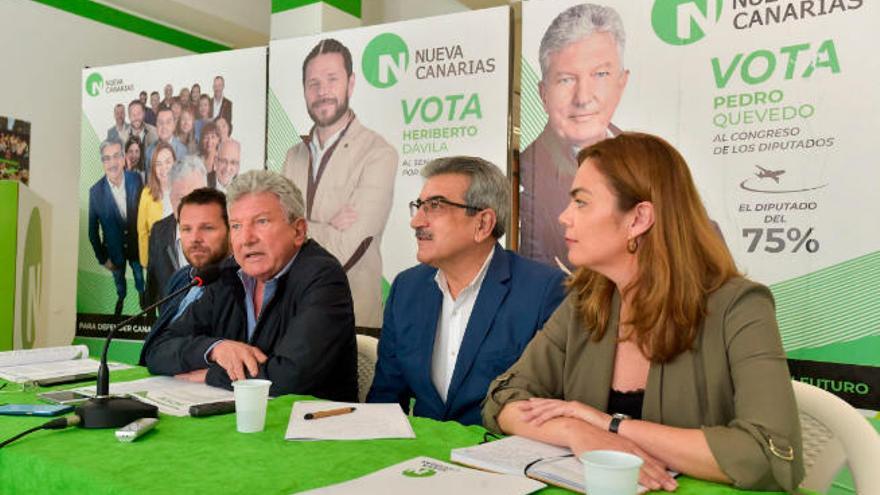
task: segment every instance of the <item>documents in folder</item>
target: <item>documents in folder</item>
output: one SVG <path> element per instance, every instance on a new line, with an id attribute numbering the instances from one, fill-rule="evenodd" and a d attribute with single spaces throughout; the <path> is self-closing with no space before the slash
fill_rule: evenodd
<path id="1" fill-rule="evenodd" d="M 399 438 L 415 438 L 415 434 L 407 418 L 398 404 L 374 404 L 320 401 L 298 401 L 293 404 L 285 439 L 290 440 L 357 440 Z M 337 415 L 315 419 L 305 419 L 305 415 L 343 408 L 355 408 L 351 413 Z"/>
<path id="2" fill-rule="evenodd" d="M 493 472 L 524 476 L 585 494 L 584 473 L 583 465 L 573 454 L 570 449 L 559 447 L 517 436 L 511 436 L 502 439 L 475 446 L 455 449 L 451 450 L 451 460 L 457 463 Z M 638 493 L 647 493 L 647 488 L 639 485 Z"/>
<path id="3" fill-rule="evenodd" d="M 205 384 L 185 381 L 166 376 L 157 376 L 126 382 L 114 382 L 110 384 L 110 395 L 127 395 L 143 402 L 157 406 L 162 413 L 175 416 L 188 416 L 190 406 L 208 403 L 233 400 L 234 396 L 232 391 L 210 386 Z M 90 395 L 95 395 L 95 386 L 78 388 L 74 390 Z"/>
<path id="4" fill-rule="evenodd" d="M 89 358 L 88 346 L 83 345 L 76 345 L 0 352 L 0 378 L 11 382 L 20 383 L 36 382 L 45 385 L 83 378 L 87 379 L 96 376 L 99 365 L 98 361 Z M 111 370 L 125 369 L 131 367 L 118 363 L 107 363 Z"/>
<path id="5" fill-rule="evenodd" d="M 515 495 L 531 493 L 545 487 L 543 483 L 521 477 L 489 473 L 457 466 L 427 457 L 417 457 L 356 479 L 327 487 L 309 491 L 302 493 L 312 495 L 327 495 L 361 493 L 392 495 L 446 495 L 452 493 L 477 493 L 485 495 Z"/>

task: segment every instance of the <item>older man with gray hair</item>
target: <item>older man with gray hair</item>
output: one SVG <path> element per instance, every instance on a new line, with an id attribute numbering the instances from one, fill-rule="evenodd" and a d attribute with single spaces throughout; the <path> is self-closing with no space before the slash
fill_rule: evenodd
<path id="1" fill-rule="evenodd" d="M 557 219 L 569 200 L 568 193 L 577 169 L 576 156 L 580 149 L 621 132 L 610 122 L 627 84 L 629 71 L 624 68 L 625 31 L 619 14 L 613 8 L 584 2 L 566 9 L 555 18 L 544 34 L 539 47 L 539 58 L 542 76 L 538 89 L 548 121 L 542 133 L 520 154 L 520 175 L 523 188 L 520 207 L 521 231 L 520 251 L 524 256 L 556 266 L 567 260 L 567 249 L 562 228 Z"/>
<path id="2" fill-rule="evenodd" d="M 332 400 L 351 401 L 357 398 L 356 348 L 352 299 L 345 273 L 337 260 L 313 240 L 307 238 L 302 193 L 289 179 L 271 171 L 249 171 L 233 180 L 227 192 L 227 207 L 234 260 L 223 266 L 219 280 L 208 287 L 202 297 L 187 308 L 181 317 L 160 332 L 145 354 L 145 361 L 151 372 L 226 388 L 234 381 L 251 377 L 272 380 L 271 395 L 304 394 Z"/>
<path id="3" fill-rule="evenodd" d="M 426 180 L 418 199 L 410 203 L 411 223 L 418 245 L 417 259 L 422 263 L 399 274 L 393 283 L 385 308 L 376 373 L 368 398 L 369 402 L 397 402 L 407 411 L 411 399 L 416 398 L 414 414 L 441 420 L 454 420 L 466 424 L 481 424 L 480 406 L 490 382 L 516 361 L 525 347 L 563 299 L 562 271 L 528 260 L 502 248 L 497 240 L 503 236 L 510 221 L 510 182 L 496 166 L 480 158 L 459 156 L 435 159 L 422 170 Z"/>

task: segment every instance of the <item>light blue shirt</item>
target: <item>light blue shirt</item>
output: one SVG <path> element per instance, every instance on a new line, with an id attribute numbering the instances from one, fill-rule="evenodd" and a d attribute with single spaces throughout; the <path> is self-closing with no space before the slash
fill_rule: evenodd
<path id="1" fill-rule="evenodd" d="M 253 303 L 256 285 L 256 279 L 248 275 L 240 268 L 237 273 L 242 282 L 245 292 L 245 304 L 247 315 L 247 333 L 248 343 L 252 339 L 258 320 Z M 295 259 L 296 255 L 287 263 L 287 265 L 272 278 L 265 283 L 263 295 L 263 309 L 267 306 L 274 295 L 277 288 L 278 279 L 287 273 Z M 210 353 L 223 339 L 220 339 L 213 343 L 207 350 L 204 355 L 206 363 L 210 363 L 208 357 Z"/>
<path id="2" fill-rule="evenodd" d="M 254 299 L 256 284 L 256 279 L 247 275 L 242 269 L 238 269 L 238 274 L 243 284 L 245 291 L 245 305 L 247 313 L 247 326 L 248 342 L 252 339 L 258 319 L 256 315 L 254 304 Z M 265 308 L 270 302 L 276 291 L 278 283 L 278 279 L 287 273 L 296 257 L 296 254 L 285 267 L 272 278 L 265 282 L 263 293 L 263 300 L 262 307 Z"/>
<path id="3" fill-rule="evenodd" d="M 185 297 L 184 297 L 179 305 L 178 310 L 172 318 L 171 322 L 176 321 L 184 312 L 188 306 L 199 299 L 202 295 L 204 291 L 204 287 L 196 286 L 190 288 Z"/>

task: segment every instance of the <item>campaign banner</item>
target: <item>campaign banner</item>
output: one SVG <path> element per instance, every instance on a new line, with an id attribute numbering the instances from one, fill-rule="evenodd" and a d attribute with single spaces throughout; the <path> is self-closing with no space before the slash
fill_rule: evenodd
<path id="1" fill-rule="evenodd" d="M 266 47 L 84 69 L 82 73 L 82 99 L 79 260 L 77 278 L 77 336 L 102 336 L 126 315 L 134 314 L 160 297 L 171 274 L 187 263 L 179 245 L 173 209 L 181 197 L 202 184 L 222 191 L 239 172 L 264 168 L 265 152 L 266 82 Z M 143 339 L 155 315 L 149 315 L 119 334 L 122 338 Z M 182 165 L 175 181 L 171 172 L 178 162 Z"/>
<path id="2" fill-rule="evenodd" d="M 509 48 L 509 8 L 503 7 L 275 41 L 270 43 L 267 167 L 289 176 L 304 193 L 309 235 L 338 258 L 347 271 L 354 298 L 357 326 L 381 327 L 383 294 L 397 273 L 416 264 L 416 244 L 410 224 L 409 202 L 417 199 L 422 186 L 421 168 L 434 158 L 455 155 L 476 155 L 507 171 L 507 156 Z"/>
<path id="3" fill-rule="evenodd" d="M 654 0 L 649 6 L 637 0 L 603 0 L 593 3 L 568 0 L 534 0 L 523 2 L 521 134 L 521 251 L 549 263 L 565 259 L 565 249 L 555 229 L 575 167 L 574 156 L 579 148 L 626 130 L 657 134 L 673 143 L 686 158 L 711 218 L 718 226 L 737 263 L 747 277 L 770 286 L 775 296 L 782 341 L 792 363 L 793 378 L 822 386 L 865 408 L 880 409 L 880 390 L 875 389 L 880 365 L 880 238 L 870 201 L 880 180 L 871 146 L 880 121 L 877 112 L 880 95 L 870 87 L 880 74 L 880 62 L 869 51 L 880 39 L 876 29 L 880 6 L 861 0 Z M 853 218 L 867 209 L 867 224 L 856 225 Z"/>

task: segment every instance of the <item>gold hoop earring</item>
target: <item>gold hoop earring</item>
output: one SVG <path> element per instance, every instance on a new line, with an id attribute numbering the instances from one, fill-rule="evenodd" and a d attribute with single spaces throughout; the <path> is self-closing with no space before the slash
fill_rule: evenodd
<path id="1" fill-rule="evenodd" d="M 638 248 L 638 243 L 637 238 L 632 238 L 627 241 L 626 250 L 631 254 L 637 253 L 636 252 Z"/>

